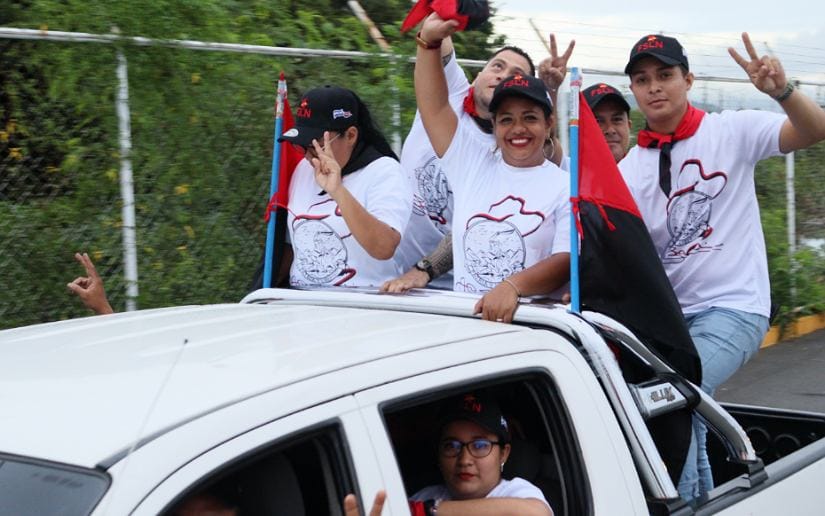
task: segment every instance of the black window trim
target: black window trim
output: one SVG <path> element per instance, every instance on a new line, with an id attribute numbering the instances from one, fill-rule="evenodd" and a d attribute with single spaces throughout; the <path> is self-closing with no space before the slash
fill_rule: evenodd
<path id="1" fill-rule="evenodd" d="M 570 489 L 576 492 L 577 506 L 573 508 L 567 501 L 568 514 L 593 516 L 594 512 L 592 494 L 580 442 L 573 428 L 569 412 L 556 387 L 556 383 L 551 372 L 541 367 L 524 367 L 501 372 L 496 372 L 473 378 L 447 383 L 436 388 L 405 395 L 394 399 L 380 402 L 377 406 L 386 434 L 390 441 L 396 467 L 399 462 L 394 450 L 385 414 L 400 412 L 406 409 L 430 403 L 465 392 L 469 389 L 485 389 L 500 385 L 522 383 L 528 388 L 533 388 L 538 382 L 545 391 L 542 404 L 533 397 L 533 402 L 541 408 L 544 426 L 553 421 L 562 426 L 557 432 L 547 434 L 549 440 L 558 446 L 549 436 L 557 436 L 568 441 L 564 465 L 573 466 L 576 478 Z M 561 416 L 562 421 L 548 417 L 548 410 Z M 535 328 L 563 336 L 564 334 L 555 332 L 543 327 Z M 537 351 L 525 351 L 508 356 L 514 356 Z M 549 428 L 544 428 L 544 432 L 549 432 Z M 469 364 L 462 364 L 455 367 L 461 367 Z"/>

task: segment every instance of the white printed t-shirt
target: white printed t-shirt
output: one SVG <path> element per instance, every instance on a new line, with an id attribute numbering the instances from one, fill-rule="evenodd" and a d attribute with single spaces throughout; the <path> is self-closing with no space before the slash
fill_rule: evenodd
<path id="1" fill-rule="evenodd" d="M 327 193 L 319 195 L 322 190 L 315 181 L 313 167 L 305 158 L 297 166 L 290 183 L 289 194 L 289 235 L 295 256 L 290 271 L 290 285 L 295 286 L 378 286 L 400 274 L 400 267 L 394 259 L 380 260 L 371 257 L 352 235 L 335 203 Z M 390 157 L 381 157 L 363 168 L 343 177 L 343 184 L 357 201 L 373 216 L 403 234 L 410 215 L 412 197 L 398 162 Z"/>
<path id="2" fill-rule="evenodd" d="M 441 163 L 432 147 L 418 111 L 402 149 L 400 160 L 414 195 L 412 215 L 397 252 L 403 271 L 409 270 L 417 261 L 431 253 L 450 230 L 453 216 L 453 193 L 448 182 Z M 463 109 L 463 102 L 470 88 L 470 84 L 453 54 L 444 69 L 448 87 L 450 105 L 458 117 L 460 125 L 466 124 L 473 136 L 489 148 L 495 144 L 493 136 L 482 131 L 470 116 Z M 433 280 L 429 285 L 437 288 L 452 289 L 453 285 L 452 274 L 445 274 Z"/>
<path id="3" fill-rule="evenodd" d="M 450 146 L 442 158 L 449 182 L 453 189 L 455 200 L 453 232 L 454 291 L 481 293 L 489 291 L 505 278 L 531 266 L 553 254 L 570 251 L 570 230 L 569 174 L 547 160 L 540 166 L 523 168 L 510 166 L 504 162 L 500 153 L 480 144 L 466 125 L 459 124 Z"/>
<path id="4" fill-rule="evenodd" d="M 549 506 L 548 502 L 540 489 L 528 481 L 518 477 L 515 477 L 511 480 L 502 479 L 484 498 L 521 498 L 525 499 L 532 498 L 537 499 Z M 444 484 L 426 487 L 414 494 L 410 499 L 413 501 L 424 501 L 429 500 L 448 501 L 453 499 Z"/>
<path id="5" fill-rule="evenodd" d="M 669 199 L 660 188 L 658 174 L 659 150 L 634 146 L 618 166 L 639 208 L 684 313 L 694 314 L 712 307 L 725 307 L 769 317 L 770 293 L 766 251 L 755 190 L 754 167 L 759 160 L 779 155 L 779 134 L 786 117 L 780 114 L 756 111 L 726 111 L 705 114 L 697 131 L 692 137 L 675 143 L 671 153 L 671 193 Z"/>

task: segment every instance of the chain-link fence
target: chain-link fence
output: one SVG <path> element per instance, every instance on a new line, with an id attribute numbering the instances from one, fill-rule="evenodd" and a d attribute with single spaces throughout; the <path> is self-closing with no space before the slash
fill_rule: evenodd
<path id="1" fill-rule="evenodd" d="M 169 45 L 134 44 L 114 38 L 93 43 L 43 41 L 0 38 L 0 279 L 0 329 L 82 315 L 88 312 L 66 293 L 65 284 L 84 271 L 72 258 L 74 251 L 88 251 L 106 282 L 107 292 L 116 311 L 125 308 L 127 297 L 124 258 L 121 136 L 116 108 L 118 51 L 128 64 L 128 104 L 130 112 L 137 269 L 139 308 L 199 303 L 235 302 L 245 293 L 261 257 L 265 232 L 262 214 L 267 201 L 273 141 L 273 107 L 278 72 L 285 69 L 292 99 L 317 84 L 336 83 L 357 90 L 387 133 L 403 137 L 414 113 L 411 64 L 405 59 L 329 51 L 289 52 L 266 48 L 202 52 Z M 761 163 L 757 179 L 771 261 L 774 292 L 789 313 L 801 304 L 796 299 L 815 299 L 823 277 L 821 257 L 802 255 L 796 267 L 807 272 L 793 278 L 789 261 L 785 161 L 778 158 Z M 825 238 L 825 188 L 819 180 L 825 160 L 825 149 L 821 144 L 795 155 L 797 240 Z M 765 107 L 747 83 L 699 80 L 694 87 L 693 101 L 706 109 Z M 604 79 L 627 91 L 625 77 L 585 74 L 585 85 Z M 822 103 L 823 89 L 802 85 L 805 92 Z M 634 113 L 635 128 L 642 124 Z"/>

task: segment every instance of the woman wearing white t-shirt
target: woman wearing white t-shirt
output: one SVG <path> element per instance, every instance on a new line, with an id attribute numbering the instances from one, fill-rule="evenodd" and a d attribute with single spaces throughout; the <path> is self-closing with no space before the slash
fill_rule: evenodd
<path id="1" fill-rule="evenodd" d="M 503 479 L 501 474 L 511 451 L 509 427 L 498 405 L 494 400 L 469 393 L 447 401 L 442 408 L 439 420 L 441 427 L 438 445 L 438 464 L 444 483 L 423 488 L 410 498 L 411 512 L 415 515 L 482 515 L 486 514 L 532 516 L 549 516 L 553 513 L 541 490 L 527 480 L 517 477 L 510 480 Z"/>
<path id="2" fill-rule="evenodd" d="M 291 286 L 305 287 L 324 286 L 378 286 L 398 274 L 399 268 L 393 257 L 412 210 L 412 194 L 396 157 L 383 135 L 377 130 L 367 108 L 354 92 L 340 87 L 325 86 L 308 91 L 301 100 L 296 111 L 295 126 L 283 134 L 280 140 L 291 144 L 306 156 L 296 168 L 289 186 L 288 225 L 292 253 L 285 253 L 284 267 L 289 264 L 289 282 Z"/>
<path id="3" fill-rule="evenodd" d="M 475 307 L 484 319 L 511 322 L 519 297 L 552 293 L 567 283 L 569 276 L 569 175 L 548 160 L 544 154 L 545 136 L 553 123 L 552 103 L 542 82 L 535 77 L 517 74 L 490 86 L 492 97 L 489 107 L 493 115 L 493 131 L 496 149 L 481 144 L 458 123 L 456 115 L 449 103 L 447 88 L 438 50 L 441 40 L 454 32 L 457 22 L 444 20 L 432 14 L 423 24 L 417 40 L 419 45 L 415 70 L 415 86 L 419 112 L 433 148 L 440 158 L 454 197 L 453 245 L 454 291 L 484 294 Z"/>

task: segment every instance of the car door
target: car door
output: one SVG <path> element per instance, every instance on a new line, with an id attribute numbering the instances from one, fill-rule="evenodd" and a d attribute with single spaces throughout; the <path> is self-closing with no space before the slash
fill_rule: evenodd
<path id="1" fill-rule="evenodd" d="M 521 447 L 531 451 L 519 456 L 534 455 L 543 463 L 537 466 L 514 466 L 522 470 L 511 472 L 511 476 L 525 477 L 524 471 L 531 470 L 529 481 L 546 487 L 542 489 L 557 515 L 600 514 L 604 513 L 647 514 L 643 496 L 627 447 L 622 448 L 623 436 L 598 385 L 583 360 L 553 351 L 535 351 L 481 360 L 410 377 L 356 394 L 377 456 L 395 458 L 380 461 L 379 468 L 389 494 L 389 503 L 401 510 L 397 492 L 404 492 L 406 497 L 422 486 L 410 480 L 410 476 L 421 475 L 428 464 L 435 464 L 435 441 L 429 446 L 418 443 L 418 453 L 409 454 L 398 448 L 404 444 L 392 435 L 400 426 L 408 427 L 416 422 L 403 420 L 405 411 L 419 419 L 428 412 L 417 410 L 417 406 L 436 402 L 440 398 L 478 389 L 499 393 L 510 400 L 517 400 L 524 391 L 534 398 L 535 411 L 545 412 L 544 421 L 536 421 Z M 516 417 L 523 419 L 518 426 L 527 427 L 532 409 L 526 404 Z M 411 467 L 410 456 L 425 463 L 423 467 Z M 514 441 L 512 457 L 518 451 Z"/>
<path id="2" fill-rule="evenodd" d="M 170 513 L 173 508 L 206 492 L 218 495 L 223 503 L 239 508 L 242 514 L 265 514 L 274 512 L 286 514 L 342 514 L 341 503 L 345 493 L 366 491 L 371 494 L 383 487 L 371 441 L 357 404 L 352 396 L 346 396 L 292 414 L 248 431 L 202 454 L 162 481 L 134 510 L 135 515 L 152 515 Z"/>

